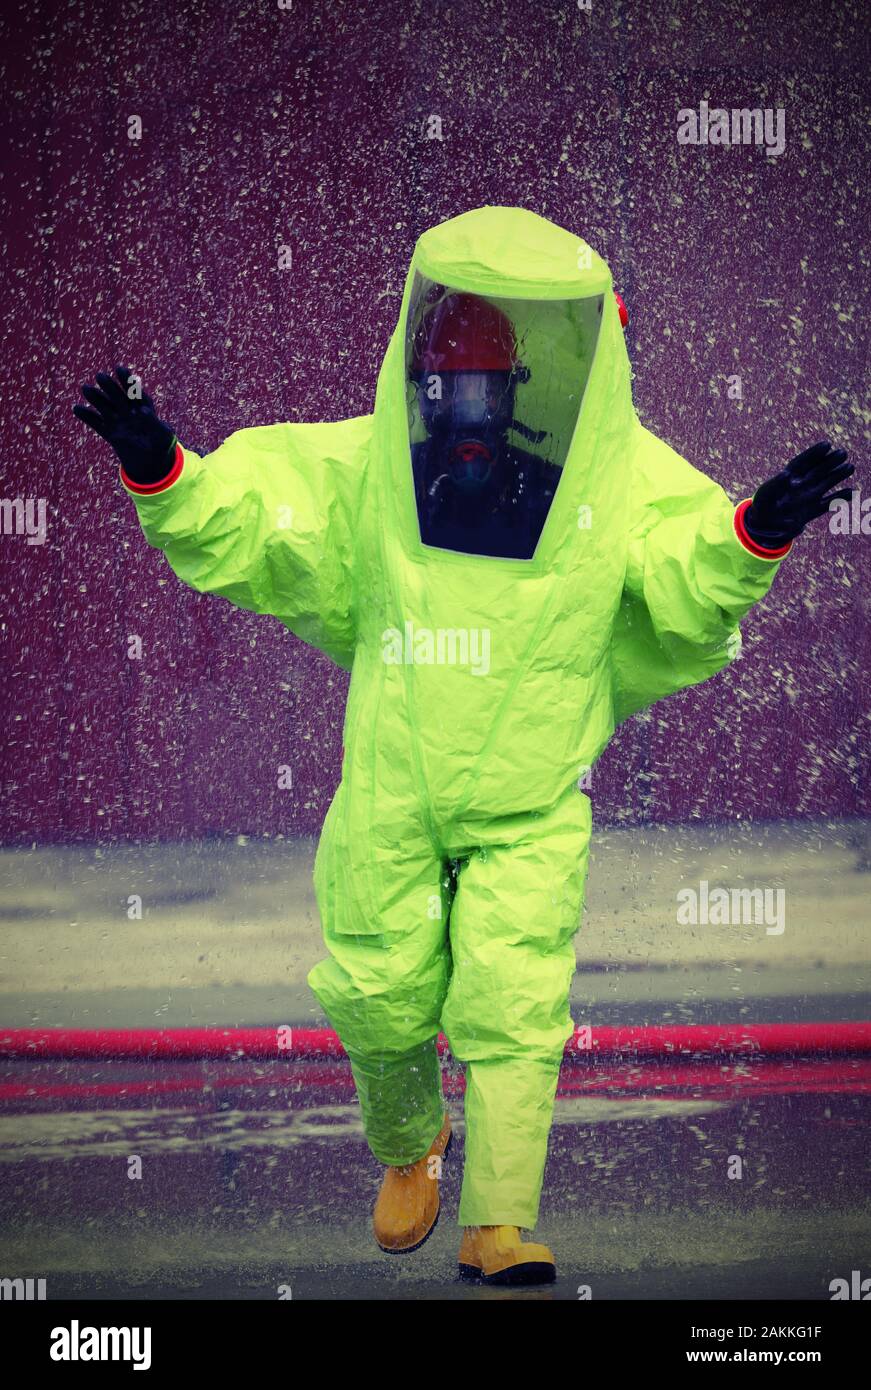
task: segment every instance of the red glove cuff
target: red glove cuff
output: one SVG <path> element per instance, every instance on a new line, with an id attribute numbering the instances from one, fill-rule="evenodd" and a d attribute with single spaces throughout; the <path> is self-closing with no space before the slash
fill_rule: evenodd
<path id="1" fill-rule="evenodd" d="M 184 461 L 181 445 L 176 440 L 174 461 L 168 475 L 154 483 L 148 484 L 138 483 L 129 478 L 122 465 L 120 471 L 121 480 L 128 489 L 136 494 L 151 495 L 166 489 L 176 481 L 182 472 Z"/>
<path id="2" fill-rule="evenodd" d="M 744 523 L 744 517 L 752 502 L 752 496 L 737 505 L 734 515 L 734 527 L 739 540 L 744 547 L 759 558 L 778 559 L 786 555 L 794 544 L 792 540 L 783 546 L 775 548 L 766 548 L 751 538 Z"/>

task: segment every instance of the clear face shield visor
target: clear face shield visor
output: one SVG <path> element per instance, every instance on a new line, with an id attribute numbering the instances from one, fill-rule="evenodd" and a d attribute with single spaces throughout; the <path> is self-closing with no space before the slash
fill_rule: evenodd
<path id="1" fill-rule="evenodd" d="M 597 339 L 602 297 L 576 301 L 505 300 L 456 290 L 418 275 L 413 287 L 406 329 L 406 371 L 410 448 L 420 528 L 424 543 L 474 554 L 501 554 L 522 559 L 532 556 L 567 457 Z"/>

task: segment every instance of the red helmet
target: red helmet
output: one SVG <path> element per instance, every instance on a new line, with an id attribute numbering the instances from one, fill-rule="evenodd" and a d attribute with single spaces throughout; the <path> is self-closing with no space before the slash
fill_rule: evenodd
<path id="1" fill-rule="evenodd" d="M 414 333 L 411 367 L 412 373 L 469 372 L 493 371 L 511 372 L 517 361 L 517 344 L 512 324 L 506 315 L 494 305 L 472 293 L 452 292 L 426 311 Z"/>

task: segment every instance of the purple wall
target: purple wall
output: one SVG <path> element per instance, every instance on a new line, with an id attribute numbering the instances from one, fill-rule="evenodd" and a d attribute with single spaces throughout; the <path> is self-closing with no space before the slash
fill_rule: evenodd
<path id="1" fill-rule="evenodd" d="M 270 620 L 185 590 L 143 539 L 108 452 L 69 413 L 80 383 L 119 360 L 133 363 L 186 444 L 210 450 L 235 428 L 279 420 L 332 419 L 368 410 L 415 238 L 427 226 L 484 202 L 525 205 L 586 236 L 607 259 L 628 304 L 637 407 L 645 423 L 739 497 L 801 447 L 825 435 L 848 443 L 863 471 L 862 391 L 868 362 L 863 242 L 869 225 L 867 144 L 868 38 L 860 2 L 696 4 L 593 1 L 588 15 L 571 0 L 331 3 L 206 3 L 132 2 L 7 5 L 0 36 L 7 127 L 2 158 L 6 292 L 2 316 L 3 497 L 46 498 L 49 536 L 43 546 L 2 535 L 2 721 L 4 788 L 0 837 L 4 842 L 316 832 L 337 781 L 346 678 Z M 769 599 L 745 624 L 745 653 L 728 674 L 626 726 L 593 775 L 599 821 L 866 813 L 871 536 L 831 537 L 820 522 L 786 562 Z M 712 105 L 785 108 L 786 152 L 678 146 L 676 112 L 708 98 Z M 443 143 L 420 138 L 427 114 L 442 116 Z M 278 763 L 294 765 L 295 791 L 275 789 Z M 742 375 L 744 402 L 726 399 L 726 374 Z M 293 247 L 292 273 L 275 269 L 280 242 Z M 143 636 L 144 660 L 126 659 L 129 633 Z M 142 141 L 127 139 L 129 116 L 142 116 Z"/>

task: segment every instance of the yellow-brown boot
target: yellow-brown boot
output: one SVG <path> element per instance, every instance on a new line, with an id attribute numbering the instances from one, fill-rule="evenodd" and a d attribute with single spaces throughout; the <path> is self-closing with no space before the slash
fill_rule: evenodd
<path id="1" fill-rule="evenodd" d="M 464 1228 L 459 1257 L 459 1274 L 461 1279 L 482 1281 L 489 1284 L 514 1285 L 552 1283 L 556 1276 L 554 1256 L 548 1247 L 539 1244 L 522 1242 L 519 1227 L 502 1225 Z"/>
<path id="2" fill-rule="evenodd" d="M 434 1157 L 440 1158 L 448 1152 L 452 1138 L 449 1116 L 445 1113 L 443 1125 L 426 1155 L 412 1164 L 387 1168 L 374 1210 L 373 1227 L 376 1240 L 380 1248 L 387 1253 L 410 1253 L 422 1245 L 435 1227 L 439 1212 L 439 1180 L 431 1162 Z"/>

